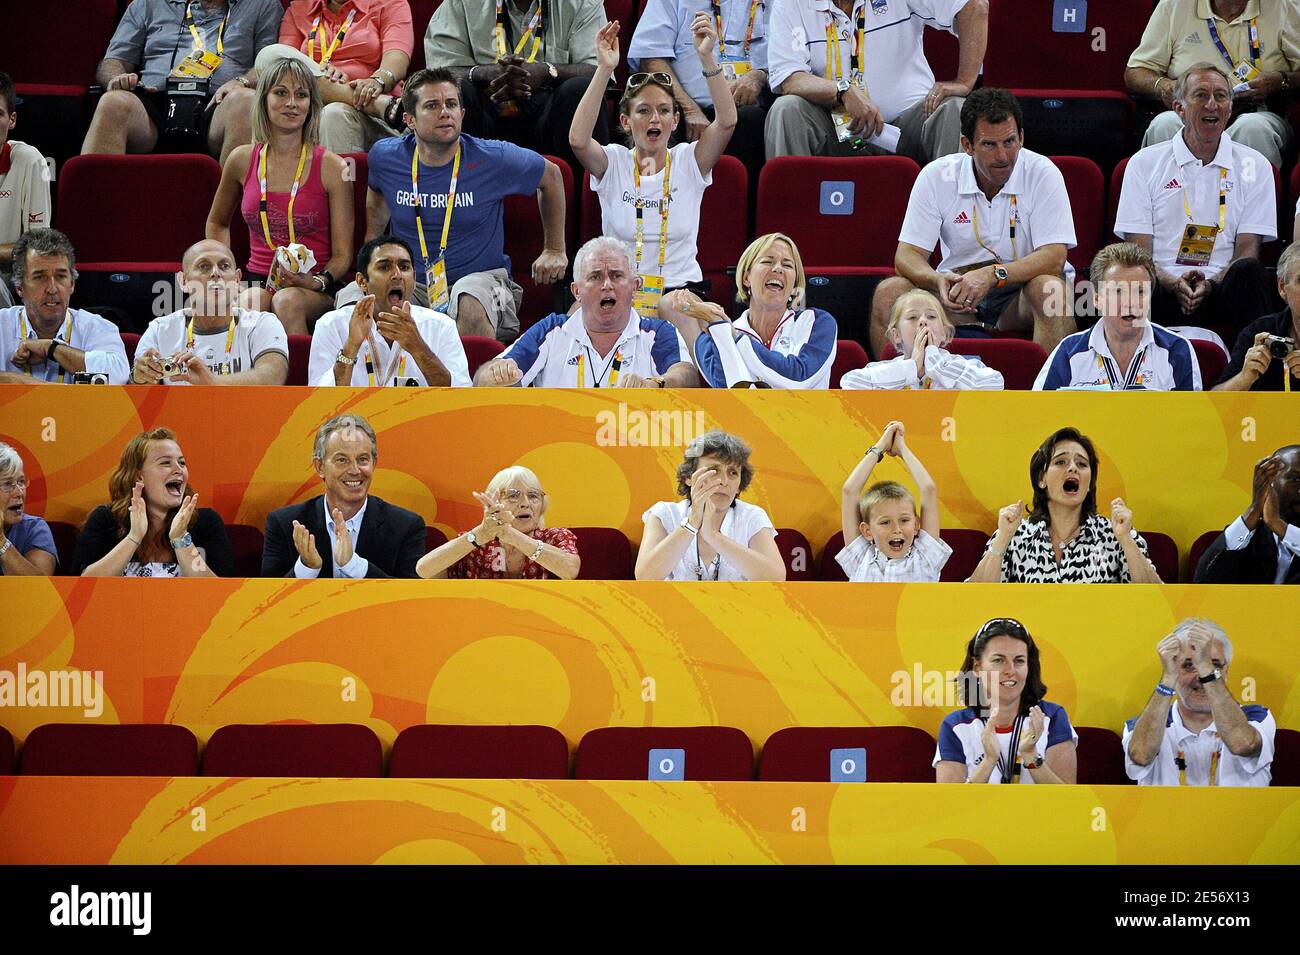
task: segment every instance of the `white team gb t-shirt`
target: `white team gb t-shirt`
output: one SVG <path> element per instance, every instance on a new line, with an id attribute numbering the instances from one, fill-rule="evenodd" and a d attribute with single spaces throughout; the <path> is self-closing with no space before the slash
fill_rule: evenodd
<path id="1" fill-rule="evenodd" d="M 242 373 L 251 369 L 259 357 L 268 352 L 277 352 L 288 360 L 287 335 L 279 319 L 274 314 L 235 308 L 234 313 L 236 324 L 233 339 L 229 339 L 229 326 L 224 326 L 220 330 L 194 335 L 194 350 L 214 375 Z M 189 308 L 152 320 L 137 345 L 136 354 L 142 354 L 145 349 L 152 348 L 165 358 L 184 351 L 186 346 L 186 330 L 192 314 Z M 191 383 L 164 379 L 164 384 L 187 385 Z M 231 346 L 227 352 L 228 338 Z"/>

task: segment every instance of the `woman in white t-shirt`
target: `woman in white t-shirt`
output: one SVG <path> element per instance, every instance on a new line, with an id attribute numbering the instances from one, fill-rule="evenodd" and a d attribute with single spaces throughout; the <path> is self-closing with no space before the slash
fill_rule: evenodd
<path id="1" fill-rule="evenodd" d="M 751 449 L 741 439 L 716 429 L 701 435 L 689 444 L 677 472 L 679 500 L 658 502 L 644 513 L 645 531 L 636 562 L 636 580 L 785 580 L 785 566 L 775 542 L 775 529 L 764 509 L 739 501 L 737 496 L 749 486 L 754 472 L 749 460 Z"/>
<path id="2" fill-rule="evenodd" d="M 1042 681 L 1039 649 L 1022 623 L 1007 617 L 989 620 L 968 643 L 961 671 L 965 678 L 961 686 L 967 707 L 947 715 L 941 724 L 934 762 L 937 783 L 1003 783 L 1074 784 L 1077 780 L 1077 736 L 1063 707 L 1045 700 L 1046 688 Z"/>
<path id="3" fill-rule="evenodd" d="M 624 241 L 636 251 L 634 265 L 643 281 L 635 302 L 640 314 L 672 320 L 664 292 L 684 290 L 672 299 L 675 308 L 699 301 L 707 290 L 696 256 L 701 202 L 705 188 L 711 183 L 713 167 L 725 151 L 738 119 L 735 104 L 714 53 L 717 36 L 713 18 L 701 11 L 692 22 L 693 39 L 715 107 L 715 117 L 696 142 L 683 142 L 669 149 L 669 141 L 678 124 L 670 74 L 661 72 L 632 74 L 620 102 L 620 123 L 634 148 L 616 144 L 602 146 L 591 138 L 595 122 L 604 105 L 605 90 L 619 60 L 618 21 L 609 22 L 597 35 L 598 66 L 574 116 L 569 135 L 570 146 L 590 176 L 591 189 L 600 196 L 603 234 Z"/>

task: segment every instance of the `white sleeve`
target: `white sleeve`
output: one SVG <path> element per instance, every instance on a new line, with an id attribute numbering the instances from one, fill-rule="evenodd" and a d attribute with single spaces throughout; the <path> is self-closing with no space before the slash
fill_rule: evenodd
<path id="1" fill-rule="evenodd" d="M 943 182 L 940 163 L 945 171 L 952 171 L 958 168 L 949 163 L 941 161 L 930 165 L 919 175 L 912 188 L 898 241 L 932 252 L 941 238 L 942 217 L 937 199 L 939 182 Z"/>
<path id="2" fill-rule="evenodd" d="M 308 381 L 319 386 L 331 386 L 335 384 L 333 369 L 336 358 L 344 343 L 342 337 L 342 322 L 323 319 L 317 322 L 312 335 L 309 354 Z"/>
<path id="3" fill-rule="evenodd" d="M 288 360 L 287 335 L 279 318 L 272 313 L 262 313 L 249 339 L 251 359 L 254 365 L 261 356 L 268 352 L 279 353 Z"/>
<path id="4" fill-rule="evenodd" d="M 158 319 L 149 323 L 139 340 L 136 347 L 135 354 L 139 355 L 143 354 L 146 350 L 151 348 L 163 355 L 163 350 L 160 346 L 158 331 Z"/>
<path id="5" fill-rule="evenodd" d="M 1149 764 L 1143 766 L 1134 762 L 1129 753 L 1129 745 L 1133 732 L 1126 722 L 1122 736 L 1122 744 L 1126 775 L 1134 781 L 1140 784 L 1154 773 L 1162 752 L 1158 749 Z M 1161 744 L 1161 750 L 1165 746 L 1165 741 L 1162 735 Z"/>
<path id="6" fill-rule="evenodd" d="M 936 387 L 947 390 L 1003 390 L 1005 386 L 1004 378 L 1001 372 L 986 365 L 977 357 L 955 354 L 939 348 L 927 348 L 925 363 L 926 372 Z M 915 370 L 915 362 L 907 362 Z"/>
<path id="7" fill-rule="evenodd" d="M 612 143 L 601 147 L 605 153 L 606 159 L 606 170 L 604 176 L 598 178 L 594 175 L 589 175 L 588 182 L 590 191 L 602 195 L 606 188 L 617 185 L 613 180 L 618 177 L 617 171 L 630 162 L 630 149 L 618 143 Z"/>
<path id="8" fill-rule="evenodd" d="M 840 386 L 843 390 L 863 389 L 882 389 L 886 390 L 915 389 L 919 387 L 920 381 L 914 360 L 902 356 L 898 356 L 893 359 L 869 363 L 865 367 L 847 372 L 841 377 Z"/>
<path id="9" fill-rule="evenodd" d="M 1245 548 L 1253 537 L 1254 532 L 1247 528 L 1242 518 L 1238 516 L 1224 531 L 1225 545 L 1227 550 L 1237 551 Z"/>
<path id="10" fill-rule="evenodd" d="M 1261 750 L 1256 756 L 1240 760 L 1242 770 L 1253 775 L 1271 764 L 1274 756 L 1276 725 L 1272 712 L 1266 710 L 1264 718 L 1259 721 L 1250 720 L 1249 724 L 1261 735 Z"/>
<path id="11" fill-rule="evenodd" d="M 1274 186 L 1273 169 L 1267 159 L 1253 151 L 1242 157 L 1237 170 L 1237 188 L 1242 189 L 1244 194 L 1244 207 L 1237 228 L 1237 235 L 1246 234 L 1259 235 L 1266 241 L 1277 239 L 1277 199 Z"/>
<path id="12" fill-rule="evenodd" d="M 907 0 L 907 5 L 913 14 L 918 16 L 926 21 L 926 25 L 941 29 L 948 30 L 955 22 L 956 15 L 968 4 L 969 0 Z"/>
<path id="13" fill-rule="evenodd" d="M 799 6 L 807 0 L 774 0 L 769 19 L 768 69 L 769 73 L 769 86 L 773 92 L 780 94 L 783 83 L 792 74 L 800 71 L 811 72 L 811 56 L 808 46 L 808 39 L 799 14 Z"/>
<path id="14" fill-rule="evenodd" d="M 1137 234 L 1154 235 L 1154 215 L 1153 198 L 1146 182 L 1146 174 L 1142 163 L 1138 161 L 1141 157 L 1140 152 L 1126 167 L 1122 183 L 1114 230 L 1117 236 L 1126 240 Z"/>
<path id="15" fill-rule="evenodd" d="M 83 349 L 86 373 L 106 374 L 110 384 L 119 385 L 125 384 L 129 379 L 131 369 L 126 354 L 124 344 L 116 327 L 107 322 L 94 322 Z"/>

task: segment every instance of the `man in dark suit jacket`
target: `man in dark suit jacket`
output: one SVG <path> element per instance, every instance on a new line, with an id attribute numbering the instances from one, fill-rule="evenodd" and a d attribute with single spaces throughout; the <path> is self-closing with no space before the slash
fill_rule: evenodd
<path id="1" fill-rule="evenodd" d="M 421 516 L 368 494 L 377 458 L 377 441 L 372 427 L 359 415 L 343 415 L 328 420 L 317 431 L 312 463 L 325 486 L 325 495 L 272 512 L 267 518 L 261 573 L 263 577 L 344 578 L 416 577 L 415 565 L 425 551 L 425 528 Z"/>
<path id="2" fill-rule="evenodd" d="M 1219 535 L 1199 561 L 1194 578 L 1197 583 L 1300 584 L 1300 445 L 1291 445 L 1280 449 L 1256 464 L 1251 507 Z"/>

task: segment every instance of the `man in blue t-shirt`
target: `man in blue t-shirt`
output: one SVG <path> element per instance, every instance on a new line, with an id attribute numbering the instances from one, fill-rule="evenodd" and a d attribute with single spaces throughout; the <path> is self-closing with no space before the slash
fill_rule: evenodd
<path id="1" fill-rule="evenodd" d="M 456 78 L 445 68 L 418 71 L 407 80 L 402 98 L 408 133 L 379 141 L 369 152 L 369 189 L 367 195 L 367 239 L 388 230 L 405 240 L 416 253 L 417 275 L 429 306 L 454 318 L 461 336 L 485 336 L 508 342 L 517 337 L 522 290 L 511 278 L 511 262 L 504 252 L 503 203 L 506 196 L 537 194 L 544 232 L 544 249 L 531 268 L 535 283 L 553 283 L 563 278 L 567 265 L 564 237 L 565 201 L 562 176 L 557 166 L 537 153 L 503 141 L 481 140 L 461 133 L 464 111 Z M 359 298 L 350 285 L 337 299 L 340 306 Z M 449 223 L 446 216 L 454 178 Z M 413 178 L 413 158 L 418 172 Z"/>

